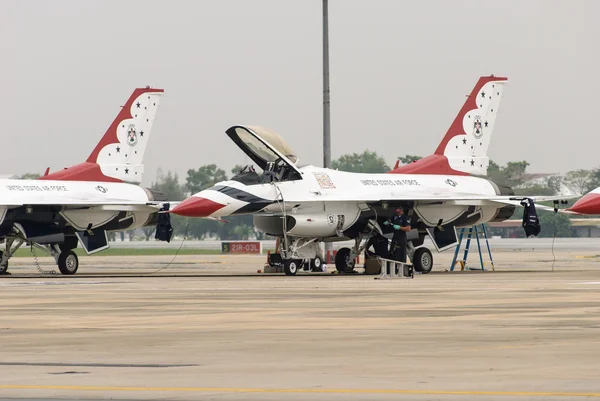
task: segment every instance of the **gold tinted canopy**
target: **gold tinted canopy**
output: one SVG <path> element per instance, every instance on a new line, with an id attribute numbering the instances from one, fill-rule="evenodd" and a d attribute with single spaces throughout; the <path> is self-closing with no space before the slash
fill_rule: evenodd
<path id="1" fill-rule="evenodd" d="M 289 159 L 293 163 L 297 164 L 298 160 L 297 156 L 286 141 L 278 134 L 271 130 L 267 128 L 258 126 L 246 126 L 253 131 L 263 140 L 278 151 Z"/>

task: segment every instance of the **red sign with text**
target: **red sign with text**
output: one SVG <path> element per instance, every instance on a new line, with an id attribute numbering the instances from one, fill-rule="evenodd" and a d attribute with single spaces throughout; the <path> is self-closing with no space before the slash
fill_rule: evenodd
<path id="1" fill-rule="evenodd" d="M 257 254 L 261 254 L 261 243 L 258 241 L 234 241 L 230 242 L 222 242 L 222 253 L 238 253 Z"/>

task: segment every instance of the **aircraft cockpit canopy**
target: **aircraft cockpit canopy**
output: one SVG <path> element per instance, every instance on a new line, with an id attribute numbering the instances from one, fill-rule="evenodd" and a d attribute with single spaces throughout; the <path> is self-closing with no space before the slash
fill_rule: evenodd
<path id="1" fill-rule="evenodd" d="M 297 180 L 302 179 L 301 174 L 296 165 L 298 158 L 285 141 L 279 135 L 274 132 L 262 127 L 252 126 L 233 126 L 226 131 L 227 135 L 263 170 L 262 175 L 257 173 L 251 166 L 247 166 L 232 179 L 242 182 L 247 185 L 274 182 Z"/>

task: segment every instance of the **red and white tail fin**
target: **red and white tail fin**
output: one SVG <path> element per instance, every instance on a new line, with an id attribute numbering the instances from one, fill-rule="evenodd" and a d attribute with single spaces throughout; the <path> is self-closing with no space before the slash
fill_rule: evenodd
<path id="1" fill-rule="evenodd" d="M 47 173 L 39 179 L 50 180 L 95 181 L 141 183 L 144 169 L 143 159 L 147 143 L 151 135 L 151 131 L 164 89 L 136 88 L 130 97 L 93 151 L 85 162 L 53 173 Z"/>
<path id="2" fill-rule="evenodd" d="M 503 93 L 507 78 L 503 77 L 496 77 L 492 76 L 480 78 L 433 155 L 394 169 L 390 173 L 426 174 L 475 175 L 486 175 L 489 162 L 487 153 Z"/>

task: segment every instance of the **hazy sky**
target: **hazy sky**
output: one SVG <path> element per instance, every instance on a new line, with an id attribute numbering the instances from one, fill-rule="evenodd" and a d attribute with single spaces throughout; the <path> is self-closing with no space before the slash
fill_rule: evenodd
<path id="1" fill-rule="evenodd" d="M 187 169 L 212 162 L 227 170 L 247 159 L 223 132 L 233 124 L 254 124 L 268 127 L 282 135 L 299 155 L 301 164 L 322 164 L 322 0 L 116 1 L 60 0 L 48 1 L 0 0 L 0 127 L 3 143 L 1 174 L 53 171 L 85 160 L 134 88 L 147 85 L 166 89 L 146 154 L 145 185 L 154 180 L 157 168 L 176 171 L 184 182 Z M 531 162 L 530 172 L 558 172 L 600 166 L 600 136 L 597 130 L 600 84 L 593 74 L 599 72 L 600 1 L 556 0 L 451 1 L 353 0 L 330 0 L 330 45 L 332 156 L 372 149 L 383 155 L 391 167 L 398 156 L 408 154 L 427 155 L 433 152 L 479 76 L 493 74 L 509 78 L 490 148 L 491 159 L 501 163 L 525 159 Z"/>

